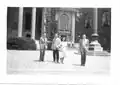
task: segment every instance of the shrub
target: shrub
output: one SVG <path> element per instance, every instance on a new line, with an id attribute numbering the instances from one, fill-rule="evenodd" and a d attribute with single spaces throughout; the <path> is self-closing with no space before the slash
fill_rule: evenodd
<path id="1" fill-rule="evenodd" d="M 9 37 L 7 40 L 7 49 L 16 50 L 36 50 L 36 45 L 34 40 L 29 38 L 21 37 Z"/>

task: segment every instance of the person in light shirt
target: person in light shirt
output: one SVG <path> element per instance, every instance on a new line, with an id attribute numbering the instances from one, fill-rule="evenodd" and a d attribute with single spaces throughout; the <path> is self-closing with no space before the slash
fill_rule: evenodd
<path id="1" fill-rule="evenodd" d="M 81 59 L 81 66 L 85 66 L 86 60 L 86 52 L 88 51 L 89 41 L 90 40 L 86 39 L 86 35 L 84 33 L 81 40 L 80 38 L 79 44 L 80 42 L 80 47 Z"/>
<path id="2" fill-rule="evenodd" d="M 52 43 L 53 56 L 53 62 L 59 63 L 59 49 L 61 46 L 61 40 L 58 35 L 58 33 L 56 33 Z"/>

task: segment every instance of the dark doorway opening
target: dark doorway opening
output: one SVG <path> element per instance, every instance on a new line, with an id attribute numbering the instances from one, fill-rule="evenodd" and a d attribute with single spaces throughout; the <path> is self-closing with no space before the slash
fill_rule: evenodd
<path id="1" fill-rule="evenodd" d="M 42 27 L 42 12 L 43 8 L 37 8 L 36 11 L 37 9 L 36 16 L 36 28 L 35 35 L 35 39 L 39 40 L 41 35 Z"/>
<path id="2" fill-rule="evenodd" d="M 31 15 L 32 17 L 31 13 L 26 12 L 25 15 L 25 30 L 30 31 L 31 29 Z"/>

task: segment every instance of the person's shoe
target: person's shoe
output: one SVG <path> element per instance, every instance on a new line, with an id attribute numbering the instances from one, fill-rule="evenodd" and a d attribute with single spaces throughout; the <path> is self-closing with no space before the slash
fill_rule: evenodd
<path id="1" fill-rule="evenodd" d="M 58 64 L 60 63 L 58 62 L 57 62 Z"/>
<path id="2" fill-rule="evenodd" d="M 85 64 L 81 64 L 81 66 L 85 66 Z"/>
<path id="3" fill-rule="evenodd" d="M 57 63 L 55 60 L 54 63 Z"/>
<path id="4" fill-rule="evenodd" d="M 61 64 L 64 64 L 62 61 Z"/>
<path id="5" fill-rule="evenodd" d="M 55 62 L 54 58 L 53 61 L 54 62 Z"/>
<path id="6" fill-rule="evenodd" d="M 43 60 L 39 60 L 41 62 L 45 62 Z"/>

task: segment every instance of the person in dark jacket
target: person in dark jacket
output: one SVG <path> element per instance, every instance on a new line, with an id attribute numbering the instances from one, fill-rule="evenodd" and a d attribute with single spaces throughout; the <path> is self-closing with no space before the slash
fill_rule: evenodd
<path id="1" fill-rule="evenodd" d="M 61 46 L 61 40 L 58 35 L 57 33 L 56 33 L 52 43 L 53 56 L 53 62 L 59 63 L 59 49 Z"/>

